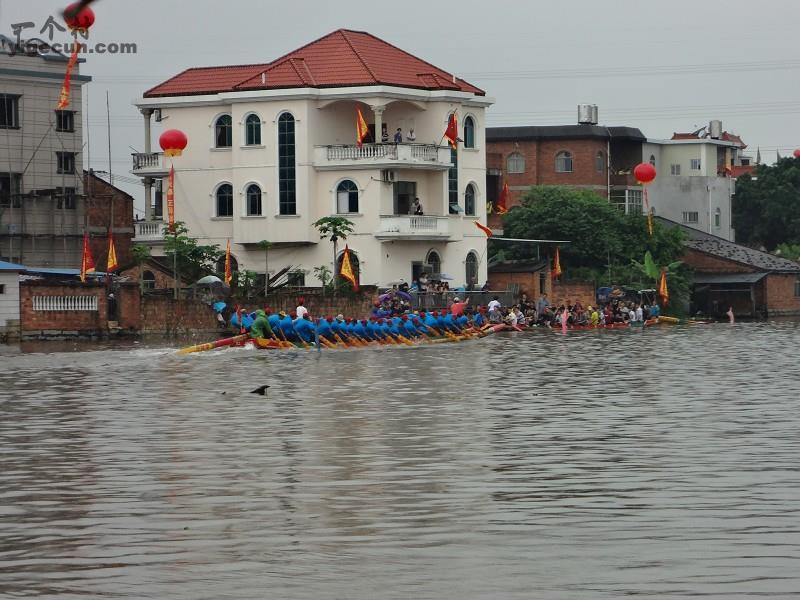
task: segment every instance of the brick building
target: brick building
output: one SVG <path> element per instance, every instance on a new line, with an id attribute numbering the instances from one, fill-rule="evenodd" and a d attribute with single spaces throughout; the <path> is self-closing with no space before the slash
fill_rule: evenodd
<path id="1" fill-rule="evenodd" d="M 87 198 L 87 220 L 90 236 L 91 252 L 98 270 L 103 272 L 107 264 L 108 242 L 108 230 L 112 228 L 118 265 L 124 265 L 130 263 L 132 259 L 131 249 L 133 244 L 134 231 L 133 216 L 133 198 L 129 194 L 98 177 L 93 172 L 83 171 L 83 183 Z"/>

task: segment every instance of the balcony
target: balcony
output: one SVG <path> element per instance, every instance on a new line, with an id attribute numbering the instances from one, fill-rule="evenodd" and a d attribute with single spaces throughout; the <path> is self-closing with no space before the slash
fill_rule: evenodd
<path id="1" fill-rule="evenodd" d="M 616 187 L 641 187 L 641 184 L 636 179 L 632 172 L 620 172 L 610 174 L 610 185 Z"/>
<path id="2" fill-rule="evenodd" d="M 425 144 L 388 143 L 384 144 L 343 145 L 315 146 L 314 151 L 314 167 L 318 170 L 357 169 L 386 169 L 413 168 L 433 170 L 446 170 L 450 168 L 450 151 L 448 147 Z"/>
<path id="3" fill-rule="evenodd" d="M 393 215 L 380 217 L 379 230 L 373 235 L 380 240 L 422 240 L 429 241 L 433 240 L 446 241 L 450 238 L 450 221 L 449 217 L 437 216 Z"/>
<path id="4" fill-rule="evenodd" d="M 149 243 L 164 242 L 164 232 L 167 224 L 162 221 L 138 221 L 134 223 L 135 227 L 135 232 L 134 243 Z"/>
<path id="5" fill-rule="evenodd" d="M 155 152 L 153 153 L 136 153 L 132 154 L 132 173 L 138 176 L 145 177 L 162 177 L 168 175 L 169 169 L 164 160 L 163 152 Z"/>

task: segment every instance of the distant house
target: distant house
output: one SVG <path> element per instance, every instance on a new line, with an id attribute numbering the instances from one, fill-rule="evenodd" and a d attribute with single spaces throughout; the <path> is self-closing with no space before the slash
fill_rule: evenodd
<path id="1" fill-rule="evenodd" d="M 18 264 L 0 261 L 0 340 L 8 340 L 17 339 L 20 334 L 20 312 L 19 289 L 19 274 L 25 271 L 25 267 Z"/>
<path id="2" fill-rule="evenodd" d="M 721 316 L 732 306 L 736 315 L 756 317 L 795 316 L 800 314 L 800 264 L 787 259 L 731 242 L 666 219 L 658 218 L 659 222 L 669 227 L 679 227 L 687 233 L 685 263 L 694 270 L 692 300 L 693 310 L 715 316 Z"/>

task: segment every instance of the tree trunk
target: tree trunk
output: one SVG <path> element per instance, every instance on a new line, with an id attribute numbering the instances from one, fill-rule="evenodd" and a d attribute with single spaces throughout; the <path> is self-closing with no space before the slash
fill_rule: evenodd
<path id="1" fill-rule="evenodd" d="M 338 290 L 339 274 L 336 266 L 338 253 L 338 240 L 333 240 L 333 247 L 334 251 L 333 256 L 333 280 L 334 296 Z"/>

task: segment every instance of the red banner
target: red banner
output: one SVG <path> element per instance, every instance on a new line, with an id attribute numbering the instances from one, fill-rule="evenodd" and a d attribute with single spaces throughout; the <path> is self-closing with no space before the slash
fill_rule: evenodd
<path id="1" fill-rule="evenodd" d="M 73 51 L 67 64 L 65 75 L 56 109 L 57 110 L 63 110 L 68 108 L 70 100 L 71 82 L 71 77 L 74 67 L 78 60 L 78 50 L 80 45 L 76 40 L 73 44 Z"/>
<path id="2" fill-rule="evenodd" d="M 174 208 L 174 184 L 175 174 L 174 167 L 171 167 L 168 178 L 167 197 L 167 205 L 168 217 L 169 231 L 174 232 L 175 221 Z"/>

